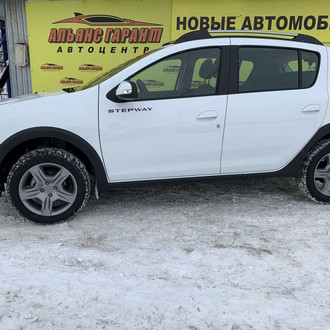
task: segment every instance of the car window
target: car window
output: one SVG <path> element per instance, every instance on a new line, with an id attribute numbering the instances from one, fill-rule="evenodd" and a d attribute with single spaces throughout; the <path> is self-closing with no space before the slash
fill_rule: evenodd
<path id="1" fill-rule="evenodd" d="M 303 88 L 307 88 L 313 85 L 316 79 L 317 74 L 319 65 L 319 58 L 317 54 L 313 52 L 306 51 L 302 51 L 302 56 L 301 54 L 302 60 L 302 86 Z"/>
<path id="2" fill-rule="evenodd" d="M 170 58 L 152 66 L 141 72 L 130 80 L 136 83 L 141 95 L 143 91 L 143 84 L 149 92 L 171 92 L 176 90 L 176 84 L 182 64 L 182 59 L 178 58 Z"/>
<path id="3" fill-rule="evenodd" d="M 272 90 L 291 89 L 298 88 L 299 84 L 299 79 L 298 70 L 294 71 L 289 64 L 293 61 L 298 61 L 298 51 L 290 49 L 271 48 L 253 47 L 245 47 L 239 49 L 239 57 L 240 61 L 247 61 L 252 62 L 253 68 L 246 78 L 243 77 L 244 72 L 240 70 L 239 82 L 244 82 L 239 84 L 239 92 L 252 91 L 265 91 Z"/>
<path id="4" fill-rule="evenodd" d="M 143 100 L 149 99 L 170 98 L 209 95 L 216 94 L 216 89 L 219 77 L 218 72 L 220 61 L 220 48 L 208 48 L 188 51 L 171 56 L 150 66 L 128 79 L 137 85 L 138 93 L 138 99 Z"/>
<path id="5" fill-rule="evenodd" d="M 215 64 L 216 58 L 211 58 L 211 61 L 210 58 L 202 57 L 198 58 L 194 65 L 193 76 L 190 88 L 192 89 L 190 90 L 197 90 L 205 83 L 205 79 L 209 79 L 209 83 L 208 81 L 209 86 L 215 89 L 217 80 L 217 75 L 216 75 L 218 71 L 214 69 L 214 66 L 218 65 L 216 62 Z M 213 76 L 212 74 L 209 78 L 209 76 L 203 77 L 203 73 L 201 73 L 203 69 L 203 66 L 207 66 L 207 63 L 213 61 L 212 62 L 211 65 L 212 65 L 212 69 L 210 70 L 214 70 Z"/>
<path id="6" fill-rule="evenodd" d="M 75 91 L 80 91 L 89 88 L 93 87 L 101 83 L 110 78 L 121 71 L 143 58 L 148 56 L 153 53 L 158 51 L 161 49 L 153 49 L 153 50 L 138 56 L 123 63 L 98 76 L 84 84 L 76 88 L 75 87 Z"/>
<path id="7" fill-rule="evenodd" d="M 240 62 L 239 71 L 239 83 L 240 85 L 244 84 L 251 73 L 254 65 L 252 61 L 245 60 L 241 60 Z"/>
<path id="8" fill-rule="evenodd" d="M 319 58 L 316 53 L 307 51 L 300 51 L 295 49 L 291 49 L 264 47 L 242 47 L 239 51 L 240 70 L 239 71 L 239 84 L 238 88 L 239 92 L 250 92 L 294 89 L 311 87 L 314 83 L 317 74 L 319 63 Z"/>

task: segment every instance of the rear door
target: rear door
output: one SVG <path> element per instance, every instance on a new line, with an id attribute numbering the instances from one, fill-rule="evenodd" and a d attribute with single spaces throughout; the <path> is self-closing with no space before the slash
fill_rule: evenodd
<path id="1" fill-rule="evenodd" d="M 316 132 L 322 123 L 327 105 L 327 70 L 326 51 L 324 47 L 311 44 L 309 49 L 299 48 L 299 42 L 266 41 L 261 46 L 259 40 L 252 46 L 250 41 L 239 39 L 233 39 L 233 63 L 234 67 L 232 84 L 233 88 L 228 98 L 228 106 L 222 156 L 221 174 L 269 172 L 281 169 L 301 150 Z"/>

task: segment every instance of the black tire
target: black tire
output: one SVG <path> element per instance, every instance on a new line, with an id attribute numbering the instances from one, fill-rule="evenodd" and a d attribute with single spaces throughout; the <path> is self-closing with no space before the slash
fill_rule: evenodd
<path id="1" fill-rule="evenodd" d="M 323 203 L 330 203 L 330 140 L 322 140 L 315 145 L 310 151 L 307 155 L 301 167 L 300 174 L 297 181 L 298 186 L 303 193 L 309 198 L 315 201 Z"/>
<path id="2" fill-rule="evenodd" d="M 10 201 L 17 212 L 26 219 L 39 223 L 48 224 L 60 222 L 72 217 L 84 208 L 90 196 L 91 184 L 89 175 L 84 165 L 80 160 L 70 153 L 61 149 L 51 148 L 44 148 L 29 152 L 21 157 L 13 166 L 8 176 L 7 183 L 7 191 Z"/>

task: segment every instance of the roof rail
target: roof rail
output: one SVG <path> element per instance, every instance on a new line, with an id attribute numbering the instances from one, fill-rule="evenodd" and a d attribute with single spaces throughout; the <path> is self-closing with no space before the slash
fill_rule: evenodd
<path id="1" fill-rule="evenodd" d="M 268 31 L 252 30 L 208 30 L 209 33 L 215 33 L 238 34 L 253 34 L 272 35 L 284 36 L 293 37 L 298 36 L 298 34 L 294 33 L 288 33 L 272 31 Z"/>
<path id="2" fill-rule="evenodd" d="M 261 35 L 272 37 L 273 36 L 288 37 L 292 37 L 291 41 L 303 42 L 308 43 L 322 45 L 324 44 L 314 37 L 305 34 L 289 33 L 280 32 L 253 30 L 210 30 L 208 31 L 204 29 L 187 33 L 178 38 L 174 43 L 176 44 L 188 41 L 212 38 L 210 33 L 215 34 L 220 34 L 235 35 L 235 36 L 239 34 L 246 35 L 246 34 Z"/>
<path id="3" fill-rule="evenodd" d="M 212 37 L 207 30 L 203 29 L 202 30 L 198 30 L 196 31 L 186 33 L 173 42 L 176 44 L 188 41 L 203 39 L 212 38 Z"/>

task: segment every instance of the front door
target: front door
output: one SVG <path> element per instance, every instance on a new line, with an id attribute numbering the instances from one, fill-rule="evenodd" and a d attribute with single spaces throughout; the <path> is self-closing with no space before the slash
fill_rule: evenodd
<path id="1" fill-rule="evenodd" d="M 121 103 L 103 100 L 100 107 L 100 135 L 103 154 L 109 177 L 111 182 L 141 180 L 146 180 L 219 174 L 222 139 L 227 99 L 227 95 L 218 95 L 217 91 L 221 77 L 219 73 L 219 66 L 221 62 L 221 49 L 216 47 L 186 51 L 173 55 L 155 63 L 127 78 L 138 87 L 138 96 L 135 101 Z"/>

